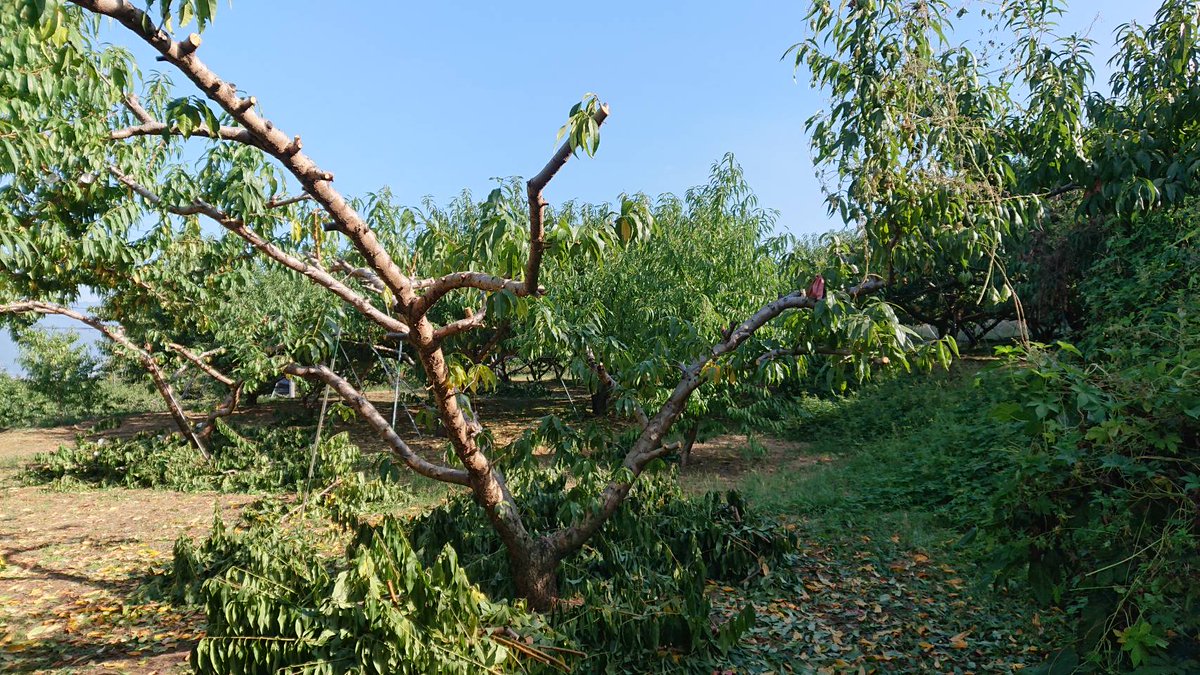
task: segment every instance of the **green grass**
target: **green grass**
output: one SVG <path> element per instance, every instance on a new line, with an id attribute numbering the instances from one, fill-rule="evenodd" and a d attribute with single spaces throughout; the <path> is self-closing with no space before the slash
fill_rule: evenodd
<path id="1" fill-rule="evenodd" d="M 749 474 L 742 487 L 748 501 L 796 527 L 804 548 L 791 566 L 778 570 L 761 585 L 719 590 L 729 611 L 749 601 L 760 618 L 750 637 L 729 656 L 730 665 L 753 672 L 800 667 L 795 672 L 921 672 L 1003 672 L 1036 666 L 1045 658 L 1044 648 L 1065 642 L 1067 623 L 1062 612 L 1038 607 L 1028 596 L 995 591 L 984 566 L 991 544 L 983 537 L 966 536 L 987 521 L 991 503 L 1021 438 L 1017 429 L 991 418 L 990 411 L 1005 395 L 998 379 L 971 367 L 956 366 L 952 371 L 901 376 L 865 387 L 851 397 L 803 403 L 783 428 L 813 456 L 834 458 L 795 472 Z"/>
<path id="2" fill-rule="evenodd" d="M 789 426 L 794 439 L 805 442 L 810 453 L 836 458 L 803 474 L 757 475 L 746 484 L 747 495 L 760 506 L 804 519 L 831 530 L 870 526 L 944 530 L 967 530 L 987 517 L 989 501 L 997 488 L 997 479 L 1012 456 L 1011 449 L 1022 440 L 1015 428 L 990 418 L 990 411 L 1004 393 L 990 385 L 986 373 L 980 385 L 976 369 L 958 367 L 950 372 L 902 376 L 867 388 L 829 408 L 807 414 Z"/>

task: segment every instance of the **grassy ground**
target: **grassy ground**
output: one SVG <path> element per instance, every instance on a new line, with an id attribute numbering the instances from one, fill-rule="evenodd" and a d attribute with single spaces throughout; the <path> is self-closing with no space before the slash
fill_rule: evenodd
<path id="1" fill-rule="evenodd" d="M 988 417 L 989 394 L 976 388 L 974 368 L 916 378 L 903 378 L 878 385 L 837 403 L 817 402 L 790 426 L 793 439 L 804 439 L 804 451 L 817 460 L 800 472 L 751 473 L 741 485 L 749 501 L 775 513 L 800 531 L 805 548 L 793 565 L 751 598 L 763 618 L 750 641 L 734 654 L 733 664 L 792 672 L 1014 672 L 1042 662 L 1066 630 L 1061 612 L 1037 608 L 1024 596 L 1013 597 L 990 587 L 985 570 L 987 546 L 974 538 L 973 527 L 985 517 L 997 467 L 1006 460 L 1005 443 L 1016 442 Z"/>
<path id="2" fill-rule="evenodd" d="M 727 434 L 697 446 L 682 480 L 689 493 L 738 488 L 800 535 L 802 547 L 786 564 L 742 585 L 710 587 L 719 614 L 732 613 L 751 602 L 759 622 L 725 664 L 732 672 L 1013 672 L 1038 662 L 1061 628 L 1057 615 L 1039 612 L 1022 599 L 999 596 L 985 586 L 976 570 L 977 551 L 955 547 L 963 529 L 948 521 L 946 509 L 960 496 L 939 461 L 973 462 L 953 447 L 968 442 L 973 430 L 948 428 L 962 421 L 952 408 L 969 381 L 968 374 L 950 377 L 930 393 L 902 383 L 890 384 L 834 406 L 822 404 L 794 425 L 791 439 Z M 194 611 L 146 599 L 144 581 L 170 561 L 172 542 L 180 535 L 203 536 L 217 511 L 230 520 L 250 496 L 117 489 L 62 492 L 18 485 L 14 477 L 24 459 L 73 440 L 75 428 L 0 433 L 0 670 L 18 672 L 180 672 L 186 670 L 186 653 L 203 632 L 202 618 Z M 500 443 L 513 438 L 531 418 L 568 409 L 565 400 L 490 401 L 480 407 Z M 445 496 L 442 486 L 415 485 L 404 511 L 418 512 Z M 114 434 L 161 424 L 163 419 L 147 415 L 127 422 Z M 435 455 L 444 451 L 442 439 L 424 437 L 413 444 L 421 452 Z M 351 426 L 351 434 L 367 451 L 382 449 L 366 430 Z M 280 411 L 268 407 L 248 415 L 266 421 Z"/>

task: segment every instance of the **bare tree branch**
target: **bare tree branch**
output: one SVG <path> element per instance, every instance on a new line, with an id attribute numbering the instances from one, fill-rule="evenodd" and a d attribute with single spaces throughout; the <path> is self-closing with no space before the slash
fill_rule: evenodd
<path id="1" fill-rule="evenodd" d="M 342 397 L 343 401 L 357 412 L 391 447 L 393 452 L 408 466 L 414 471 L 429 478 L 459 485 L 470 485 L 467 471 L 434 464 L 420 457 L 404 442 L 368 399 L 345 380 L 325 366 L 303 366 L 292 364 L 285 367 L 284 373 L 323 382 L 331 387 Z"/>
<path id="2" fill-rule="evenodd" d="M 304 193 L 288 197 L 274 198 L 267 201 L 266 207 L 269 209 L 279 208 L 311 199 L 311 195 Z"/>
<path id="3" fill-rule="evenodd" d="M 244 384 L 243 382 L 237 382 L 230 386 L 230 392 L 218 407 L 211 412 L 205 419 L 196 425 L 195 431 L 206 443 L 210 438 L 215 427 L 216 420 L 221 417 L 232 415 L 235 411 L 240 402 Z"/>
<path id="4" fill-rule="evenodd" d="M 486 309 L 482 309 L 477 312 L 473 312 L 468 308 L 468 316 L 464 318 L 446 325 L 434 331 L 433 339 L 437 342 L 466 331 L 484 326 L 486 319 Z"/>
<path id="5" fill-rule="evenodd" d="M 110 340 L 131 352 L 148 372 L 167 405 L 171 415 L 182 436 L 201 452 L 206 459 L 212 458 L 205 445 L 194 432 L 190 421 L 177 399 L 171 386 L 162 373 L 152 355 L 146 350 L 134 344 L 119 326 L 111 326 L 95 318 L 56 304 L 37 301 L 25 301 L 0 306 L 0 314 L 33 312 L 43 314 L 55 314 L 73 319 L 93 328 Z"/>
<path id="6" fill-rule="evenodd" d="M 201 360 L 206 361 L 210 358 L 224 352 L 225 348 L 218 348 L 209 350 L 196 355 Z M 181 377 L 188 369 L 188 365 L 184 364 L 171 375 L 170 380 L 176 380 Z"/>
<path id="7" fill-rule="evenodd" d="M 233 387 L 236 383 L 233 379 L 225 375 L 206 362 L 202 355 L 198 355 L 185 347 L 176 343 L 169 343 L 167 347 L 179 354 L 199 368 L 215 380 L 229 387 Z"/>
<path id="8" fill-rule="evenodd" d="M 369 290 L 378 293 L 383 293 L 386 287 L 375 272 L 368 268 L 364 267 L 355 267 L 344 260 L 339 259 L 332 262 L 330 266 L 330 271 L 341 272 L 353 277 L 360 279 Z"/>
<path id="9" fill-rule="evenodd" d="M 661 444 L 670 428 L 682 413 L 690 396 L 703 382 L 702 371 L 709 362 L 733 351 L 765 324 L 789 309 L 811 309 L 819 300 L 798 290 L 769 303 L 728 333 L 726 337 L 684 369 L 682 377 L 667 401 L 645 426 L 623 462 L 624 475 L 611 481 L 600 496 L 598 507 L 569 527 L 547 535 L 545 540 L 560 559 L 576 550 L 598 530 L 617 509 L 649 462 L 672 451 L 675 446 Z M 885 284 L 882 280 L 872 278 L 847 291 L 853 297 L 882 288 Z"/>
<path id="10" fill-rule="evenodd" d="M 543 195 L 544 189 L 568 160 L 573 152 L 569 141 L 563 143 L 541 171 L 527 182 L 530 232 L 530 250 L 525 272 L 524 295 L 537 295 L 541 292 L 538 283 L 541 262 L 544 251 L 544 218 L 547 202 Z M 601 104 L 593 117 L 598 127 L 603 125 L 609 114 L 608 104 Z"/>
<path id="11" fill-rule="evenodd" d="M 155 122 L 154 118 L 145 108 L 136 94 L 131 92 L 124 95 L 124 102 L 126 106 L 141 123 L 151 123 Z"/>
<path id="12" fill-rule="evenodd" d="M 527 195 L 529 204 L 530 248 L 523 281 L 516 281 L 478 272 L 457 272 L 437 278 L 414 281 L 413 289 L 427 289 L 414 306 L 414 313 L 423 314 L 429 311 L 438 300 L 451 290 L 462 288 L 472 288 L 492 292 L 507 290 L 518 296 L 539 296 L 545 294 L 545 288 L 539 285 L 540 267 L 544 252 L 544 216 L 547 203 L 543 195 L 544 189 L 573 154 L 570 142 L 564 142 L 557 150 L 541 171 L 527 182 Z M 598 126 L 602 125 L 610 113 L 607 104 L 600 106 L 593 117 Z"/>
<path id="13" fill-rule="evenodd" d="M 414 313 L 424 314 L 447 293 L 455 289 L 470 288 L 491 292 L 509 291 L 519 296 L 527 295 L 526 283 L 485 273 L 466 271 L 448 274 L 442 277 L 415 281 L 413 285 L 415 289 L 425 289 L 425 293 L 419 297 L 414 307 Z M 540 287 L 538 295 L 544 294 L 545 289 Z"/>
<path id="14" fill-rule="evenodd" d="M 302 261 L 279 248 L 253 231 L 242 221 L 228 215 L 211 205 L 201 201 L 196 201 L 189 205 L 175 206 L 164 204 L 158 195 L 111 166 L 110 171 L 121 182 L 151 203 L 177 215 L 204 215 L 240 237 L 270 258 L 307 277 L 336 295 L 355 308 L 362 314 L 390 332 L 405 334 L 411 332 L 406 324 L 378 309 L 368 300 L 315 264 Z"/>
<path id="15" fill-rule="evenodd" d="M 163 122 L 151 121 L 139 125 L 122 128 L 112 131 L 109 136 L 109 140 L 120 140 L 142 136 L 150 136 L 167 134 L 182 135 L 178 128 Z M 189 135 L 238 142 L 258 147 L 256 140 L 247 130 L 239 127 L 221 126 L 215 132 L 204 126 L 199 126 L 191 131 Z"/>

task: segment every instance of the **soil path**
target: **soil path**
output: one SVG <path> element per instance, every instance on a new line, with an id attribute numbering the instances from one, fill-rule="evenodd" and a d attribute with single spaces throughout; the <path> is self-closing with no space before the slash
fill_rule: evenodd
<path id="1" fill-rule="evenodd" d="M 202 536 L 208 531 L 216 511 L 228 520 L 250 496 L 121 489 L 62 492 L 20 485 L 16 479 L 22 461 L 73 442 L 78 428 L 63 428 L 0 432 L 0 672 L 119 673 L 185 673 L 187 656 L 199 634 L 203 618 L 158 602 L 146 602 L 136 597 L 149 571 L 169 564 L 174 541 L 181 535 Z M 141 416 L 118 431 L 122 435 L 161 424 L 157 415 Z"/>

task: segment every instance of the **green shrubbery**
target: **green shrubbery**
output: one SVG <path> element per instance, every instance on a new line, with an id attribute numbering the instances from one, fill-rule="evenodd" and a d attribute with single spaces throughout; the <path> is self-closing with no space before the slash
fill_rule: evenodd
<path id="1" fill-rule="evenodd" d="M 707 579 L 736 584 L 770 572 L 795 545 L 789 534 L 748 507 L 737 493 L 711 494 L 696 500 L 685 499 L 673 474 L 643 476 L 626 503 L 580 553 L 564 561 L 559 573 L 560 592 L 565 600 L 554 613 L 550 621 L 589 655 L 579 667 L 588 672 L 635 667 L 638 662 L 661 652 L 690 654 L 691 663 L 703 663 L 706 658 L 729 648 L 750 619 L 747 615 L 728 627 L 714 632 L 708 620 L 712 610 L 703 588 Z M 494 596 L 509 597 L 513 592 L 502 545 L 479 509 L 468 498 L 460 497 L 416 519 L 411 525 L 411 539 L 429 564 L 431 555 L 447 545 L 454 547 L 472 578 Z M 521 494 L 525 521 L 541 531 L 565 527 L 570 515 L 561 496 L 568 491 L 566 476 L 539 472 L 510 477 L 510 485 Z M 574 487 L 584 493 L 599 490 L 585 478 Z M 657 668 L 644 661 L 643 668 Z"/>
<path id="2" fill-rule="evenodd" d="M 243 532 L 228 532 L 218 520 L 210 537 L 197 548 L 185 539 L 177 543 L 173 575 L 176 588 L 199 597 L 208 617 L 206 636 L 192 653 L 192 667 L 199 673 L 303 671 L 317 673 L 471 673 L 518 669 L 517 661 L 558 660 L 558 656 L 538 619 L 507 603 L 491 601 L 470 582 L 449 547 L 439 551 L 433 564 L 424 564 L 394 521 L 384 521 L 367 540 L 350 545 L 344 557 L 321 557 L 310 543 L 266 525 Z"/>
<path id="3" fill-rule="evenodd" d="M 26 381 L 18 379 L 0 371 L 0 430 L 32 426 L 42 419 L 46 419 L 54 415 L 54 406 L 49 400 L 32 389 Z"/>
<path id="4" fill-rule="evenodd" d="M 170 489 L 185 491 L 214 490 L 228 492 L 301 491 L 307 480 L 314 430 L 312 425 L 232 428 L 219 420 L 210 444 L 211 460 L 204 459 L 194 448 L 178 437 L 145 432 L 126 439 L 79 440 L 75 447 L 63 446 L 56 452 L 36 455 L 26 468 L 27 480 L 40 483 L 81 483 L 94 485 Z M 312 485 L 322 486 L 351 473 L 362 465 L 361 454 L 344 433 L 321 440 Z"/>
<path id="5" fill-rule="evenodd" d="M 728 650 L 754 621 L 749 610 L 718 626 L 712 623 L 713 609 L 704 593 L 707 579 L 736 584 L 771 573 L 795 543 L 778 525 L 751 512 L 736 494 L 685 500 L 673 476 L 664 474 L 639 483 L 629 503 L 583 551 L 564 563 L 559 579 L 562 602 L 549 614 L 539 618 L 504 600 L 512 596 L 504 550 L 480 509 L 462 495 L 409 522 L 389 515 L 376 522 L 359 522 L 345 556 L 320 557 L 317 546 L 300 543 L 270 522 L 237 534 L 218 524 L 210 537 L 197 545 L 184 538 L 177 543 L 171 585 L 177 598 L 199 600 L 208 613 L 208 636 L 194 654 L 194 664 L 200 672 L 227 672 L 231 667 L 270 663 L 272 668 L 310 664 L 317 672 L 476 672 L 485 666 L 505 670 L 549 668 L 556 663 L 585 672 L 677 671 L 681 655 L 694 667 L 712 666 L 712 659 Z M 537 471 L 510 477 L 510 486 L 524 498 L 530 524 L 559 527 L 564 476 Z M 521 648 L 510 643 L 528 638 Z"/>
<path id="6" fill-rule="evenodd" d="M 1020 579 L 1040 601 L 1060 603 L 1078 615 L 1079 650 L 1099 662 L 1169 665 L 1185 654 L 1200 658 L 1200 652 L 1200 519 L 1200 342 L 1193 338 L 1186 354 L 1086 364 L 1075 349 L 1024 352 L 1030 363 L 1007 370 L 1015 400 L 996 409 L 998 415 L 1021 423 L 1029 442 L 1016 457 L 1015 469 L 996 500 L 991 527 L 1001 542 L 996 561 L 1004 575 Z"/>
<path id="7" fill-rule="evenodd" d="M 1076 665 L 1095 671 L 1156 667 L 1160 673 L 1200 670 L 1200 416 L 1200 253 L 1195 244 L 1196 209 L 1189 207 L 1106 225 L 1107 236 L 1094 262 L 1081 273 L 1075 304 L 1085 309 L 1075 337 L 1080 348 L 1064 343 L 1001 350 L 1007 360 L 990 369 L 924 377 L 904 377 L 869 387 L 830 410 L 798 415 L 800 435 L 820 453 L 844 454 L 844 462 L 788 489 L 769 481 L 751 490 L 757 495 L 834 527 L 878 521 L 895 512 L 959 532 L 964 552 L 986 564 L 991 579 L 1002 586 L 1065 609 L 1077 627 L 1074 642 L 1061 648 L 1046 670 L 1069 673 Z"/>
<path id="8" fill-rule="evenodd" d="M 1005 538 L 999 560 L 1005 571 L 1024 580 L 1040 599 L 1058 601 L 1079 616 L 1077 649 L 1085 662 L 1177 668 L 1184 658 L 1200 663 L 1200 447 L 1200 250 L 1196 245 L 1196 204 L 1107 225 L 1106 245 L 1084 275 L 1078 292 L 1087 317 L 1079 337 L 1080 349 L 1062 343 L 1055 349 L 1035 348 L 1013 352 L 1028 362 L 1005 370 L 1013 401 L 997 409 L 999 417 L 1020 423 L 1025 438 L 1011 482 L 997 500 L 993 528 Z"/>
<path id="9" fill-rule="evenodd" d="M 54 333 L 28 327 L 18 332 L 19 363 L 26 374 L 20 380 L 0 371 L 0 430 L 33 426 L 59 424 L 85 419 L 103 418 L 118 413 L 157 410 L 163 407 L 161 399 L 147 384 L 129 381 L 119 373 L 115 360 L 102 360 L 93 355 L 74 332 Z"/>

